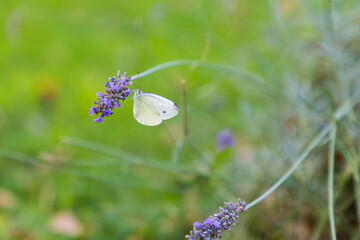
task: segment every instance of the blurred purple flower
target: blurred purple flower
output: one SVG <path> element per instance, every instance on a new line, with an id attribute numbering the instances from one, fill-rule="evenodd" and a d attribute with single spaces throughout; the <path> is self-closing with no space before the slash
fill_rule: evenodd
<path id="1" fill-rule="evenodd" d="M 99 92 L 96 93 L 97 101 L 93 102 L 97 105 L 91 107 L 89 113 L 91 116 L 100 114 L 100 116 L 92 121 L 102 123 L 104 117 L 108 117 L 113 114 L 112 110 L 115 108 L 120 108 L 121 105 L 119 101 L 122 100 L 123 102 L 127 96 L 131 93 L 130 89 L 126 86 L 132 84 L 130 81 L 131 77 L 126 77 L 126 73 L 122 76 L 119 70 L 117 74 L 118 78 L 114 77 L 109 79 L 109 83 L 108 81 L 105 85 L 106 89 L 104 95 Z"/>
<path id="2" fill-rule="evenodd" d="M 234 146 L 235 146 L 236 142 L 234 136 L 233 138 L 232 131 L 228 128 L 221 130 L 216 136 L 217 140 L 217 151 L 220 152 L 224 151 L 226 148 L 230 148 Z"/>
<path id="3" fill-rule="evenodd" d="M 231 231 L 230 227 L 235 225 L 240 213 L 243 212 L 243 213 L 247 212 L 246 203 L 240 199 L 238 199 L 238 203 L 235 204 L 231 202 L 225 202 L 225 208 L 219 207 L 220 213 L 211 216 L 202 223 L 196 222 L 193 225 L 193 230 L 191 230 L 189 234 L 185 236 L 186 239 L 195 240 L 215 240 L 221 238 L 224 231 Z"/>

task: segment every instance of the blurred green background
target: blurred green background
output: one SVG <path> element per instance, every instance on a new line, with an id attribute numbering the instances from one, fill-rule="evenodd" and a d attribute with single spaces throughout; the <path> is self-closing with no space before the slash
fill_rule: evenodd
<path id="1" fill-rule="evenodd" d="M 340 2 L 284 0 L 280 1 L 237 1 L 233 0 L 183 1 L 32 1 L 2 0 L 0 11 L 0 239 L 181 239 L 191 230 L 193 221 L 203 221 L 227 201 L 235 201 L 240 197 L 249 203 L 267 189 L 289 168 L 294 159 L 329 119 L 329 115 L 342 103 L 358 93 L 360 15 L 357 1 Z M 327 146 L 321 146 L 280 189 L 241 217 L 231 233 L 224 233 L 224 239 L 329 239 L 326 200 Z M 135 75 L 161 63 L 179 59 L 191 59 L 220 64 L 215 67 L 187 66 L 164 69 L 134 82 L 144 91 L 158 94 L 177 102 L 183 114 L 180 80 L 186 80 L 189 135 L 183 140 L 183 124 L 181 115 L 156 127 L 141 126 L 133 117 L 131 96 L 102 124 L 92 122 L 89 110 L 98 92 L 103 92 L 107 78 L 115 75 L 117 70 Z M 358 144 L 358 109 L 354 109 L 339 128 L 336 161 L 336 221 L 340 239 L 358 239 L 359 217 Z M 216 133 L 230 127 L 237 142 L 236 146 L 223 152 L 216 152 Z"/>

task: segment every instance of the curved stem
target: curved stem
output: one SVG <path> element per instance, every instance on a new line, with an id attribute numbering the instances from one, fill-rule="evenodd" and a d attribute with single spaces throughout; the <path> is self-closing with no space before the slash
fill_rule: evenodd
<path id="1" fill-rule="evenodd" d="M 189 66 L 194 65 L 199 63 L 201 61 L 195 60 L 174 60 L 176 61 L 171 61 L 160 64 L 145 71 L 139 74 L 132 76 L 131 77 L 131 81 L 141 78 L 153 73 L 167 68 L 179 66 Z"/>
<path id="2" fill-rule="evenodd" d="M 277 87 L 265 82 L 263 78 L 258 75 L 250 73 L 239 68 L 226 66 L 218 64 L 196 60 L 174 60 L 176 61 L 171 61 L 160 64 L 153 67 L 137 75 L 131 76 L 131 81 L 136 80 L 151 74 L 158 71 L 168 68 L 180 66 L 191 66 L 195 67 L 199 66 L 214 70 L 235 76 L 256 86 L 256 88 L 260 89 L 264 92 L 271 96 L 276 97 L 287 98 L 285 93 Z"/>
<path id="3" fill-rule="evenodd" d="M 313 140 L 307 147 L 303 153 L 298 157 L 292 166 L 276 183 L 263 194 L 259 197 L 247 205 L 247 209 L 257 204 L 263 200 L 269 195 L 273 192 L 291 175 L 297 168 L 306 158 L 313 149 L 317 146 L 330 130 L 332 126 L 328 125 L 313 139 Z"/>
<path id="4" fill-rule="evenodd" d="M 306 158 L 311 151 L 315 148 L 330 131 L 333 128 L 331 124 L 327 124 L 325 128 L 318 134 L 306 148 L 302 154 L 297 158 L 289 170 L 271 187 L 264 193 L 259 197 L 247 205 L 247 209 L 254 206 L 260 202 L 273 192 L 289 177 Z M 357 98 L 352 100 L 347 101 L 340 107 L 334 112 L 333 117 L 334 120 L 340 120 L 359 102 L 360 98 Z"/>
<path id="5" fill-rule="evenodd" d="M 334 122 L 333 125 L 330 135 L 331 135 L 331 141 L 329 146 L 328 165 L 328 205 L 329 217 L 331 233 L 332 240 L 336 240 L 336 229 L 335 225 L 334 208 L 334 156 L 335 152 L 336 132 L 336 122 Z"/>

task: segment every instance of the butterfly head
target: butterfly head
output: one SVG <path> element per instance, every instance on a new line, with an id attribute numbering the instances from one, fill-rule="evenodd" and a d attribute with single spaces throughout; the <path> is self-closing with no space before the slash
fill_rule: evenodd
<path id="1" fill-rule="evenodd" d="M 135 93 L 133 98 L 135 99 L 139 98 L 142 94 L 142 91 L 139 89 L 137 89 L 136 88 Z"/>

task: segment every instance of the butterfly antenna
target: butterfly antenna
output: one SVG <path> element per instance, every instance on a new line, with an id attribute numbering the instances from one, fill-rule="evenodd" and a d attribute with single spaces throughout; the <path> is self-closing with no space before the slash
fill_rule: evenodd
<path id="1" fill-rule="evenodd" d="M 132 84 L 138 88 L 141 88 L 139 86 L 134 83 Z M 134 89 L 134 91 L 135 91 L 135 90 Z"/>
<path id="2" fill-rule="evenodd" d="M 134 83 L 133 85 L 140 89 L 140 87 Z M 138 75 L 139 77 L 139 72 L 141 71 L 137 70 Z"/>
<path id="3" fill-rule="evenodd" d="M 133 85 L 139 89 L 141 88 L 133 82 L 132 81 L 132 85 Z M 139 76 L 139 72 L 140 72 L 139 70 L 137 71 L 138 73 Z M 137 90 L 132 90 L 135 92 Z"/>

